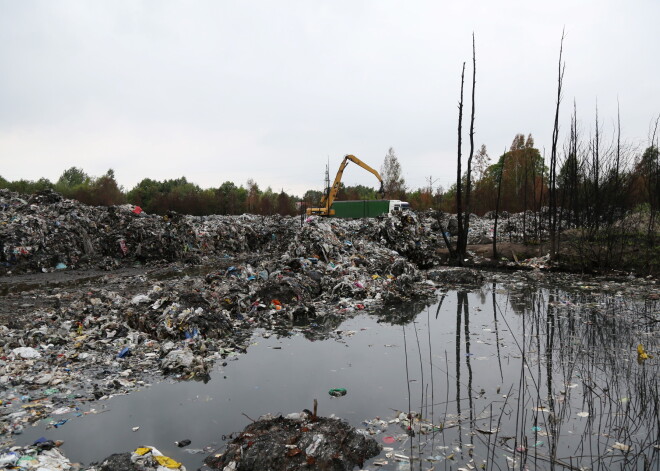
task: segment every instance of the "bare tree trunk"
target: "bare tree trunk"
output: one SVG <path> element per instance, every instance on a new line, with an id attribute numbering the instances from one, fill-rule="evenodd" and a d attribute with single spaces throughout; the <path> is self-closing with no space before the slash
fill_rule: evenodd
<path id="1" fill-rule="evenodd" d="M 546 179 L 545 172 L 545 166 L 544 164 L 541 170 L 540 181 L 540 186 L 538 206 L 538 212 L 539 212 L 537 225 L 538 229 L 538 237 L 539 243 L 543 241 L 543 226 L 544 218 L 542 214 L 541 214 L 543 206 L 544 198 L 544 190 L 543 190 Z M 545 164 L 545 147 L 543 153 L 543 161 Z"/>
<path id="2" fill-rule="evenodd" d="M 563 45 L 564 37 L 564 32 L 562 32 L 558 65 L 558 80 L 556 106 L 552 140 L 549 186 L 550 192 L 550 202 L 549 206 L 550 214 L 550 228 L 551 256 L 554 260 L 557 257 L 559 250 L 557 227 L 557 197 L 556 193 L 557 189 L 556 175 L 557 159 L 557 145 L 559 130 L 559 111 L 561 99 L 562 86 L 565 64 L 562 64 Z"/>
<path id="3" fill-rule="evenodd" d="M 569 206 L 572 214 L 572 222 L 575 228 L 580 225 L 580 216 L 581 210 L 579 207 L 579 196 L 580 190 L 579 186 L 578 157 L 578 138 L 577 119 L 576 104 L 574 99 L 574 106 L 573 115 L 571 121 L 571 125 L 569 149 L 569 157 L 571 157 L 568 167 L 568 189 L 570 196 Z"/>
<path id="4" fill-rule="evenodd" d="M 465 211 L 464 226 L 461 228 L 463 232 L 463 236 L 462 240 L 463 244 L 461 250 L 463 254 L 467 254 L 467 245 L 469 226 L 470 213 L 471 209 L 470 199 L 472 182 L 471 181 L 471 166 L 474 153 L 474 131 L 475 109 L 475 98 L 476 76 L 476 54 L 474 32 L 473 35 L 473 70 L 471 115 L 470 134 L 469 132 L 470 144 L 470 152 L 467 164 L 466 191 L 465 194 Z"/>
<path id="5" fill-rule="evenodd" d="M 595 207 L 594 214 L 594 224 L 595 232 L 598 232 L 599 228 L 601 214 L 600 207 L 600 190 L 599 186 L 600 178 L 600 131 L 598 117 L 598 109 L 596 106 L 596 118 L 595 135 L 592 150 L 592 170 L 594 190 L 594 199 L 593 199 Z"/>
<path id="6" fill-rule="evenodd" d="M 459 107 L 458 132 L 457 171 L 456 207 L 457 205 L 458 232 L 456 252 L 457 260 L 459 266 L 462 266 L 464 255 L 461 250 L 463 243 L 462 238 L 463 238 L 462 197 L 461 166 L 462 128 L 463 100 L 465 63 L 463 63 L 461 78 L 461 83 Z"/>
<path id="7" fill-rule="evenodd" d="M 660 206 L 660 159 L 658 143 L 658 125 L 660 121 L 660 114 L 655 122 L 650 141 L 652 149 L 656 149 L 649 165 L 650 169 L 648 178 L 650 211 L 647 232 L 647 249 L 650 256 L 648 258 L 648 273 L 652 273 L 659 268 L 655 265 L 657 258 L 654 259 L 651 255 L 656 245 L 657 232 L 656 227 L 656 220 Z"/>
<path id="8" fill-rule="evenodd" d="M 537 190 L 536 171 L 536 167 L 534 164 L 532 167 L 532 191 L 531 204 L 531 208 L 533 212 L 531 224 L 533 224 L 531 232 L 535 235 L 537 232 L 537 226 L 536 228 L 537 221 L 536 194 Z"/>
<path id="9" fill-rule="evenodd" d="M 617 142 L 616 157 L 615 190 L 615 194 L 619 196 L 620 178 L 620 168 L 621 146 L 621 134 L 620 113 L 620 109 L 618 99 L 617 102 Z"/>
<path id="10" fill-rule="evenodd" d="M 528 206 L 527 208 L 528 185 L 528 167 L 529 163 L 528 161 L 528 157 L 526 154 L 525 159 L 524 177 L 523 188 L 523 221 L 522 225 L 523 233 L 523 243 L 526 244 L 527 242 L 527 229 L 526 231 L 527 223 L 527 212 Z M 524 151 L 527 153 L 527 150 Z"/>
<path id="11" fill-rule="evenodd" d="M 496 260 L 498 259 L 497 246 L 497 235 L 498 219 L 500 200 L 501 194 L 502 178 L 504 171 L 505 166 L 506 148 L 502 157 L 502 163 L 499 174 L 498 179 L 498 186 L 496 204 L 495 211 L 495 215 L 493 237 L 493 259 Z"/>

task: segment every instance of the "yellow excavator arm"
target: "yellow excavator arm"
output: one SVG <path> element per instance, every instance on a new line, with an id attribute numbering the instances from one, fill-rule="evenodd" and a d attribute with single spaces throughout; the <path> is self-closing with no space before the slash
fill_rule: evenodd
<path id="1" fill-rule="evenodd" d="M 319 208 L 307 208 L 307 215 L 331 216 L 335 213 L 331 208 L 339 190 L 343 173 L 350 160 L 351 161 L 373 174 L 377 178 L 380 183 L 379 193 L 383 195 L 383 181 L 379 173 L 374 169 L 353 155 L 350 154 L 345 156 L 336 175 L 333 185 L 322 196 Z"/>

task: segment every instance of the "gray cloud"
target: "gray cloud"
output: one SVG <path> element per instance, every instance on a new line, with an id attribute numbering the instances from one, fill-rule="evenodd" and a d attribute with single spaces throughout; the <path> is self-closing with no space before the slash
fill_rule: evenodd
<path id="1" fill-rule="evenodd" d="M 129 188 L 143 178 L 175 178 L 183 175 L 203 186 L 216 186 L 229 179 L 240 185 L 251 177 L 265 187 L 297 193 L 321 186 L 328 156 L 332 173 L 345 153 L 352 153 L 379 168 L 390 145 L 396 150 L 409 186 L 420 187 L 430 175 L 449 187 L 455 172 L 457 102 L 462 61 L 468 62 L 468 96 L 472 31 L 477 36 L 477 144 L 486 143 L 493 158 L 509 145 L 515 133 L 533 133 L 537 146 L 550 148 L 559 41 L 564 26 L 566 70 L 562 126 L 566 129 L 573 97 L 586 130 L 594 118 L 596 99 L 604 124 L 611 125 L 620 101 L 624 134 L 632 140 L 644 140 L 650 120 L 660 112 L 657 86 L 659 49 L 655 24 L 660 12 L 658 3 L 648 0 L 627 4 L 611 1 L 559 2 L 464 2 L 449 6 L 434 2 L 310 2 L 234 2 L 114 1 L 96 2 L 0 1 L 0 137 L 1 175 L 8 179 L 48 177 L 54 181 L 65 168 L 76 165 L 97 176 L 112 166 L 120 183 Z M 348 169 L 345 182 L 375 185 L 370 174 Z"/>

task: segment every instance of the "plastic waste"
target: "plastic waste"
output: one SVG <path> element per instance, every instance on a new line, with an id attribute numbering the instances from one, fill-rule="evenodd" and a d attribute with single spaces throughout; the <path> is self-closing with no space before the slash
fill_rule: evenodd
<path id="1" fill-rule="evenodd" d="M 151 446 L 138 447 L 132 454 L 131 457 L 131 462 L 149 466 L 152 462 L 160 471 L 160 466 L 164 469 L 174 469 L 182 471 L 185 471 L 185 467 L 180 463 L 171 458 L 164 455 L 157 449 Z"/>
<path id="2" fill-rule="evenodd" d="M 166 355 L 161 364 L 162 368 L 166 370 L 176 370 L 188 368 L 191 366 L 194 360 L 194 355 L 192 351 L 188 348 L 184 348 L 179 350 L 173 350 Z"/>
<path id="3" fill-rule="evenodd" d="M 0 455 L 0 465 L 4 467 L 7 467 L 8 465 L 12 465 L 16 464 L 20 457 L 17 453 L 14 452 L 11 452 Z"/>
<path id="4" fill-rule="evenodd" d="M 15 355 L 20 357 L 24 359 L 30 359 L 41 358 L 41 354 L 35 349 L 31 347 L 18 347 L 12 350 L 12 352 Z"/>
<path id="5" fill-rule="evenodd" d="M 313 436 L 313 440 L 311 444 L 307 447 L 305 451 L 307 455 L 314 456 L 314 453 L 315 455 L 317 449 L 324 439 L 324 436 L 321 434 L 316 434 Z"/>
<path id="6" fill-rule="evenodd" d="M 191 444 L 191 440 L 187 439 L 183 439 L 185 440 L 178 441 L 174 443 L 178 446 L 176 447 L 182 448 L 187 446 Z"/>
<path id="7" fill-rule="evenodd" d="M 614 446 L 613 444 L 611 448 L 616 449 L 621 451 L 625 453 L 627 453 L 631 448 L 630 446 L 619 442 L 615 442 Z"/>
<path id="8" fill-rule="evenodd" d="M 169 469 L 180 469 L 182 465 L 178 462 L 169 457 L 160 455 L 161 456 L 154 456 L 155 459 L 158 464 L 165 467 Z"/>
<path id="9" fill-rule="evenodd" d="M 117 354 L 117 358 L 124 358 L 131 355 L 131 351 L 129 347 L 125 347 Z"/>
<path id="10" fill-rule="evenodd" d="M 653 358 L 653 356 L 647 353 L 642 344 L 637 345 L 637 351 L 638 355 L 637 359 L 640 364 L 646 360 L 649 359 Z"/>
<path id="11" fill-rule="evenodd" d="M 55 447 L 56 447 L 60 446 L 63 442 L 59 441 L 55 441 L 44 438 L 46 437 L 42 437 L 38 439 L 33 443 L 33 446 L 35 446 L 40 450 L 49 450 Z"/>
<path id="12" fill-rule="evenodd" d="M 344 388 L 333 388 L 328 391 L 331 396 L 335 397 L 339 397 L 344 396 L 347 394 L 347 390 Z"/>

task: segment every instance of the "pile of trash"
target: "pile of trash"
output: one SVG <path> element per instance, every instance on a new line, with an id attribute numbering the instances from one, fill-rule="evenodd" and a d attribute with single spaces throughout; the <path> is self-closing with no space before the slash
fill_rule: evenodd
<path id="1" fill-rule="evenodd" d="M 43 470 L 72 471 L 80 469 L 80 465 L 72 464 L 59 449 L 62 443 L 40 438 L 30 446 L 21 447 L 17 446 L 5 449 L 0 451 L 0 468 L 5 469 L 34 470 Z"/>
<path id="2" fill-rule="evenodd" d="M 142 388 L 150 379 L 165 374 L 181 379 L 209 380 L 213 364 L 233 358 L 247 350 L 254 329 L 261 328 L 287 335 L 295 325 L 304 325 L 306 337 L 318 339 L 330 337 L 342 321 L 361 312 L 378 312 L 382 306 L 396 306 L 408 300 L 434 299 L 437 284 L 424 278 L 412 264 L 384 249 L 375 250 L 372 257 L 359 256 L 344 244 L 328 247 L 329 263 L 324 263 L 313 257 L 283 258 L 273 262 L 241 263 L 191 276 L 173 276 L 169 279 L 155 280 L 148 275 L 124 276 L 107 276 L 86 284 L 51 288 L 7 295 L 0 314 L 9 320 L 1 325 L 0 349 L 5 355 L 0 357 L 1 434 L 19 434 L 25 425 L 44 419 L 59 427 L 69 419 L 82 415 L 81 404 Z M 43 304 L 36 308 L 24 301 L 33 299 Z M 294 240 L 291 244 L 304 250 L 306 245 Z"/>
<path id="3" fill-rule="evenodd" d="M 162 454 L 159 450 L 152 446 L 143 446 L 138 448 L 131 453 L 120 453 L 114 454 L 106 458 L 99 464 L 95 464 L 90 467 L 85 469 L 85 471 L 168 471 L 172 470 L 179 471 L 186 471 L 186 467 L 182 464 L 173 459 Z"/>
<path id="4" fill-rule="evenodd" d="M 298 217 L 244 215 L 240 216 L 194 216 L 171 213 L 165 216 L 147 214 L 138 207 L 129 204 L 118 206 L 90 206 L 68 199 L 49 189 L 28 197 L 2 188 L 0 192 L 0 273 L 11 274 L 89 268 L 108 270 L 139 264 L 183 262 L 196 264 L 243 254 L 315 258 L 325 263 L 335 260 L 338 255 L 349 255 L 357 265 L 361 256 L 377 256 L 373 261 L 382 272 L 394 252 L 421 270 L 437 266 L 441 261 L 436 249 L 445 247 L 443 233 L 451 240 L 458 232 L 457 216 L 433 211 L 418 214 L 408 211 L 391 217 L 354 220 L 308 218 L 302 228 Z M 533 213 L 516 215 L 502 215 L 497 235 L 500 240 L 519 241 L 543 233 L 542 220 Z M 471 214 L 468 244 L 491 244 L 494 230 L 492 214 L 482 218 Z"/>
<path id="5" fill-rule="evenodd" d="M 276 247 L 288 240 L 286 235 L 295 224 L 295 218 L 271 218 L 268 225 L 260 224 L 258 216 L 222 217 L 195 217 L 171 213 L 165 216 L 149 215 L 132 205 L 112 206 L 90 206 L 64 198 L 49 189 L 27 198 L 5 189 L 0 189 L 0 267 L 4 273 L 49 271 L 88 267 L 111 269 L 137 263 L 185 261 L 198 264 L 206 255 L 221 255 L 229 253 L 256 252 L 268 247 Z"/>
<path id="6" fill-rule="evenodd" d="M 111 455 L 99 464 L 95 464 L 85 467 L 78 463 L 71 463 L 59 448 L 64 443 L 40 438 L 29 446 L 16 446 L 0 451 L 0 468 L 7 469 L 47 471 L 186 471 L 186 467 L 173 459 L 164 455 L 157 449 L 151 446 L 140 447 L 131 453 L 120 453 Z"/>
<path id="7" fill-rule="evenodd" d="M 375 440 L 338 419 L 315 416 L 311 411 L 305 410 L 285 417 L 268 415 L 251 424 L 227 445 L 224 453 L 212 453 L 205 459 L 204 470 L 273 470 L 324 469 L 340 471 L 348 471 L 380 453 L 381 447 Z M 31 445 L 0 448 L 0 469 L 78 471 L 186 471 L 186 466 L 170 457 L 166 456 L 153 446 L 139 446 L 133 452 L 115 453 L 97 463 L 84 466 L 78 463 L 71 463 L 59 448 L 64 442 L 40 438 Z M 191 442 L 184 439 L 178 446 L 186 446 Z"/>
<path id="8" fill-rule="evenodd" d="M 436 248 L 441 241 L 445 215 L 430 212 L 418 215 L 409 212 L 388 218 L 361 220 L 310 218 L 302 224 L 294 217 L 148 215 L 133 206 L 91 207 L 49 191 L 26 197 L 0 189 L 0 269 L 9 275 L 2 283 L 21 273 L 34 272 L 34 286 L 6 294 L 0 307 L 0 402 L 0 432 L 8 435 L 20 433 L 24 426 L 42 419 L 56 427 L 77 416 L 93 412 L 83 410 L 86 403 L 141 388 L 152 379 L 165 374 L 180 379 L 208 380 L 214 364 L 226 362 L 247 350 L 252 333 L 257 327 L 286 336 L 296 326 L 301 326 L 305 336 L 315 339 L 331 337 L 342 321 L 361 312 L 375 313 L 388 322 L 400 323 L 411 313 L 404 307 L 430 304 L 439 288 L 458 283 L 479 284 L 484 278 L 476 271 L 431 269 L 440 263 Z M 38 276 L 74 273 L 84 266 L 100 269 L 98 278 L 58 284 L 51 279 L 39 286 Z M 132 267 L 128 272 L 104 270 L 109 268 Z"/>
<path id="9" fill-rule="evenodd" d="M 255 470 L 287 470 L 318 469 L 338 471 L 350 471 L 356 466 L 362 466 L 366 460 L 379 454 L 381 448 L 375 440 L 357 432 L 345 422 L 335 418 L 319 417 L 308 411 L 286 415 L 286 417 L 265 417 L 249 425 L 232 441 L 228 444 L 224 453 L 212 455 L 206 458 L 205 463 L 210 470 L 250 471 Z"/>

